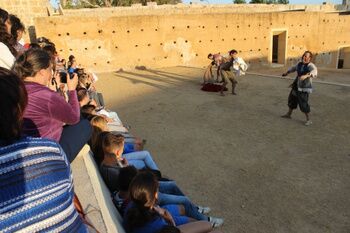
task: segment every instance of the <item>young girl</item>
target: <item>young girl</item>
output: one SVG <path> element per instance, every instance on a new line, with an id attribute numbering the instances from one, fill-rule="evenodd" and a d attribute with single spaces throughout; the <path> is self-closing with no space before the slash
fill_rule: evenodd
<path id="1" fill-rule="evenodd" d="M 179 208 L 175 205 L 169 205 L 164 208 L 159 207 L 156 203 L 158 194 L 158 182 L 152 173 L 148 172 L 140 172 L 132 181 L 129 188 L 129 197 L 131 202 L 126 209 L 124 219 L 124 225 L 127 232 L 132 233 L 155 233 L 162 229 L 165 226 L 170 225 L 175 226 L 175 224 L 180 225 L 185 224 L 189 222 L 189 218 L 185 216 L 181 215 Z"/>
<path id="2" fill-rule="evenodd" d="M 184 215 L 188 212 L 178 205 L 164 205 L 161 207 L 157 205 L 159 183 L 151 172 L 139 172 L 132 180 L 129 186 L 129 192 L 127 196 L 128 201 L 130 201 L 125 211 L 124 218 L 124 224 L 125 228 L 128 233 L 157 233 L 159 232 L 168 226 L 176 226 L 180 228 L 182 233 L 189 233 L 193 232 L 200 233 L 204 233 L 211 232 L 212 228 L 211 223 L 204 221 L 189 222 L 194 220 Z"/>

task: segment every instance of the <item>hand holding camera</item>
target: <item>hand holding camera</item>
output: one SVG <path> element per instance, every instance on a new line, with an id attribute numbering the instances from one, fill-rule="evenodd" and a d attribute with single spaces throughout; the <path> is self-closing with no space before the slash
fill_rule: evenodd
<path id="1" fill-rule="evenodd" d="M 78 75 L 75 73 L 74 73 L 69 76 L 71 77 L 67 79 L 67 84 L 69 92 L 70 91 L 75 90 L 78 84 Z"/>

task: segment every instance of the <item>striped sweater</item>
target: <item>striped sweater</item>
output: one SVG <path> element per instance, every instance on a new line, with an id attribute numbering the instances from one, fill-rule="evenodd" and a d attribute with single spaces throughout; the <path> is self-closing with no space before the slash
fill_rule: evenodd
<path id="1" fill-rule="evenodd" d="M 76 210 L 73 203 L 73 182 L 69 163 L 63 151 L 57 143 L 50 140 L 38 138 L 31 138 L 27 137 L 20 140 L 13 144 L 4 147 L 0 147 L 0 232 L 87 232 L 86 228 Z"/>

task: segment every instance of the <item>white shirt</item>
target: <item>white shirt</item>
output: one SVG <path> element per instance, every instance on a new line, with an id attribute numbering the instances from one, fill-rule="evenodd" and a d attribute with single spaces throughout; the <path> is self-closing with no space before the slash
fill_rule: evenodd
<path id="1" fill-rule="evenodd" d="M 0 67 L 6 68 L 7 69 L 11 69 L 15 61 L 15 57 L 14 57 L 9 49 L 4 43 L 0 42 Z"/>
<path id="2" fill-rule="evenodd" d="M 238 76 L 240 75 L 244 75 L 246 70 L 247 70 L 248 66 L 247 65 L 242 58 L 238 57 L 234 59 L 232 67 L 232 71 L 238 75 Z"/>

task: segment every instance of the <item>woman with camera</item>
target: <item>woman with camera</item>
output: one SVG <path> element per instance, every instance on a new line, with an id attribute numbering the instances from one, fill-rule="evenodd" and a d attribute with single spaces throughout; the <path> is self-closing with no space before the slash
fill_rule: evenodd
<path id="1" fill-rule="evenodd" d="M 53 66 L 51 57 L 47 52 L 41 49 L 30 49 L 17 58 L 13 70 L 24 80 L 29 99 L 27 108 L 24 113 L 24 118 L 23 133 L 29 136 L 53 139 L 61 145 L 67 155 L 69 162 L 73 161 L 75 157 L 83 146 L 89 140 L 91 132 L 90 123 L 86 120 L 80 120 L 80 106 L 77 98 L 76 87 L 78 83 L 78 79 L 77 75 L 67 79 L 68 95 L 69 99 L 67 103 L 59 93 L 53 91 L 48 88 L 53 75 Z"/>

